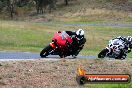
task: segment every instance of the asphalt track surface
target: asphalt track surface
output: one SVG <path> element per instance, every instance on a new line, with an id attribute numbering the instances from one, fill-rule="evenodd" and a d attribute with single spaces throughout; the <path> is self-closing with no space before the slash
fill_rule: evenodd
<path id="1" fill-rule="evenodd" d="M 39 53 L 24 52 L 12 52 L 4 51 L 0 51 L 0 61 L 11 60 L 30 60 L 39 59 L 42 57 L 40 57 Z M 78 59 L 96 59 L 98 57 L 94 56 L 86 56 L 78 55 L 77 58 Z M 50 59 L 54 60 L 58 60 L 61 58 L 57 55 L 50 55 L 46 58 L 41 58 L 43 59 L 49 59 L 50 61 Z M 71 57 L 73 56 L 69 56 L 65 58 L 68 59 L 76 59 L 76 58 Z"/>

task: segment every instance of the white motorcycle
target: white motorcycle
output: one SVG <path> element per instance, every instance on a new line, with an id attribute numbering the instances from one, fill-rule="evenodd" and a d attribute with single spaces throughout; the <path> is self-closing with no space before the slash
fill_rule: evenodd
<path id="1" fill-rule="evenodd" d="M 108 46 L 104 49 L 98 54 L 98 58 L 102 58 L 106 57 L 118 59 L 125 59 L 127 55 L 128 49 L 127 45 L 125 44 L 126 43 L 117 39 L 113 39 L 115 40 L 110 40 Z"/>

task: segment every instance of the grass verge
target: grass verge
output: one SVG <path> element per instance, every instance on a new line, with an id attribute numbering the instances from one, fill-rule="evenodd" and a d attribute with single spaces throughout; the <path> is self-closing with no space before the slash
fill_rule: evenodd
<path id="1" fill-rule="evenodd" d="M 69 26 L 65 25 L 65 23 L 49 22 L 45 23 L 36 23 L 32 22 L 32 23 L 27 22 L 11 21 L 1 21 L 0 30 L 0 50 L 8 50 L 25 51 L 40 52 L 42 48 L 46 46 L 46 45 L 50 43 L 54 33 L 59 30 L 63 31 L 64 30 L 78 30 L 76 29 L 81 28 L 85 29 L 85 36 L 87 40 L 87 41 L 81 54 L 86 55 L 97 55 L 98 51 L 99 53 L 101 49 L 105 48 L 105 46 L 107 46 L 109 40 L 117 36 L 124 36 L 131 35 L 132 31 L 131 28 L 118 28 L 106 27 L 90 26 L 86 25 L 82 26 Z M 130 52 L 129 56 L 132 57 L 132 55 Z"/>

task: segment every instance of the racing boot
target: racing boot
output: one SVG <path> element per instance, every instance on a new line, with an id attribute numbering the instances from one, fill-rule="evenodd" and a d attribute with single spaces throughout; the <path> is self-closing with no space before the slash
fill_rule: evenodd
<path id="1" fill-rule="evenodd" d="M 76 58 L 80 51 L 81 50 L 76 50 L 78 51 L 73 51 L 73 53 L 72 57 Z"/>

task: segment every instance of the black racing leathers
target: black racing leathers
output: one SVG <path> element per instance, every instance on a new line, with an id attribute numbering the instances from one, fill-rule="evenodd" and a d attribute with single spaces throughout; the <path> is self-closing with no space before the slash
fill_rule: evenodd
<path id="1" fill-rule="evenodd" d="M 80 40 L 78 40 L 77 37 L 76 32 L 68 31 L 64 31 L 69 35 L 69 37 L 70 35 L 73 40 L 72 44 L 69 46 L 70 49 L 73 55 L 77 56 L 81 50 L 82 50 L 84 45 L 86 41 L 86 37 L 85 39 L 83 35 L 83 38 Z"/>

